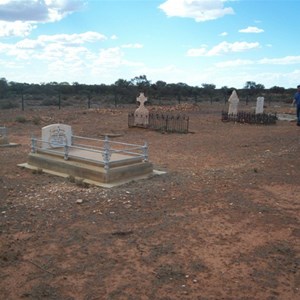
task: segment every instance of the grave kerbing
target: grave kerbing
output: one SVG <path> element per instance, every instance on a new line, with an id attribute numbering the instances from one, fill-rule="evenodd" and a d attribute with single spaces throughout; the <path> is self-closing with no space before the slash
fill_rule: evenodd
<path id="1" fill-rule="evenodd" d="M 110 141 L 107 135 L 104 139 L 98 139 L 73 135 L 71 126 L 64 124 L 53 124 L 42 128 L 42 138 L 31 137 L 31 153 L 29 153 L 27 163 L 20 164 L 19 166 L 35 170 L 40 170 L 46 173 L 68 178 L 71 177 L 86 183 L 109 188 L 115 186 L 134 180 L 149 178 L 153 175 L 165 173 L 154 170 L 153 165 L 148 158 L 148 146 L 146 141 L 144 145 L 130 144 L 118 141 Z"/>

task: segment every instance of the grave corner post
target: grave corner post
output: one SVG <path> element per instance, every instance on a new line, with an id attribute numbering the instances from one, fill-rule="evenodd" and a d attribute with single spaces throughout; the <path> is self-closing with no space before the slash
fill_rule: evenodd
<path id="1" fill-rule="evenodd" d="M 145 142 L 143 148 L 142 146 L 143 152 L 144 161 L 146 161 L 147 162 L 149 157 L 148 156 L 148 146 L 147 142 Z"/>
<path id="2" fill-rule="evenodd" d="M 34 136 L 33 134 L 31 137 L 31 153 L 36 153 L 37 143 L 37 141 L 35 137 Z"/>
<path id="3" fill-rule="evenodd" d="M 64 160 L 68 160 L 69 156 L 68 157 L 69 153 L 69 147 L 67 143 L 65 143 L 64 148 Z"/>
<path id="4" fill-rule="evenodd" d="M 104 144 L 104 152 L 102 153 L 104 165 L 105 170 L 108 170 L 109 168 L 109 163 L 111 155 L 110 151 L 110 147 L 109 140 L 107 135 L 105 135 Z"/>

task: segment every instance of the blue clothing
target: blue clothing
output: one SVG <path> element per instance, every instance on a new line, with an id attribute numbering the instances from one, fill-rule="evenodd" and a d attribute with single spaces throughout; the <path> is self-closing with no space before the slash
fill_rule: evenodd
<path id="1" fill-rule="evenodd" d="M 297 121 L 298 126 L 300 123 L 300 92 L 297 92 L 294 97 L 296 105 L 296 109 Z"/>
<path id="2" fill-rule="evenodd" d="M 294 97 L 295 101 L 297 106 L 300 106 L 300 92 L 297 92 Z"/>

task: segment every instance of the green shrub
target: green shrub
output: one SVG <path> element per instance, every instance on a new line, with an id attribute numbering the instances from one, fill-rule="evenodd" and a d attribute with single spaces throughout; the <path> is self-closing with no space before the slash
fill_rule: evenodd
<path id="1" fill-rule="evenodd" d="M 17 122 L 21 123 L 25 123 L 27 121 L 25 117 L 23 116 L 17 116 L 15 120 Z"/>

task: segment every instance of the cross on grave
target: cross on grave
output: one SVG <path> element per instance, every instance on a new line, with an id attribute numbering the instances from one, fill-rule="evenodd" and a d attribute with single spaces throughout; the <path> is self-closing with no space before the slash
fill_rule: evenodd
<path id="1" fill-rule="evenodd" d="M 140 107 L 144 107 L 144 103 L 147 101 L 147 97 L 145 97 L 144 93 L 141 92 L 139 96 L 138 98 L 137 96 L 137 100 L 140 104 Z"/>
<path id="2" fill-rule="evenodd" d="M 144 93 L 141 92 L 139 96 L 136 100 L 140 103 L 140 105 L 136 110 L 134 114 L 134 125 L 140 125 L 145 126 L 149 124 L 149 113 L 148 109 L 144 106 L 144 104 L 147 100 L 147 99 L 144 94 Z"/>

